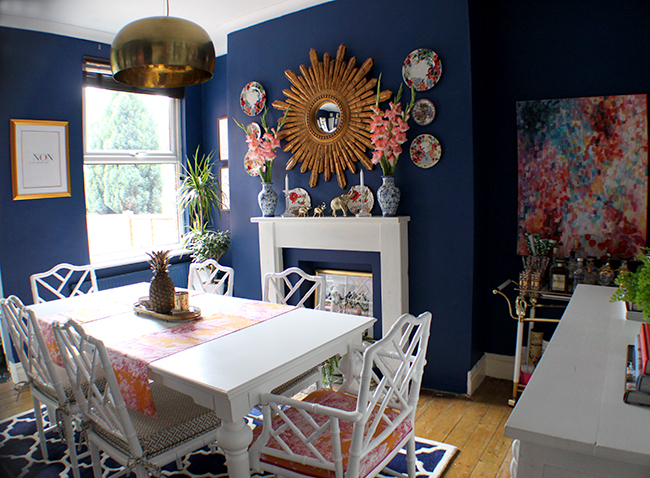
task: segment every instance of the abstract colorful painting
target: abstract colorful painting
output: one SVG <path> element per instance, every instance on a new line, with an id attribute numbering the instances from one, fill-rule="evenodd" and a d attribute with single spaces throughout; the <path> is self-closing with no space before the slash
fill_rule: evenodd
<path id="1" fill-rule="evenodd" d="M 626 95 L 565 99 L 526 101 L 517 102 L 518 178 L 519 213 L 517 254 L 528 255 L 524 233 L 539 233 L 542 238 L 553 239 L 562 243 L 565 255 L 579 246 L 590 256 L 603 257 L 608 253 L 615 257 L 633 257 L 646 245 L 648 174 L 648 120 L 646 95 Z"/>

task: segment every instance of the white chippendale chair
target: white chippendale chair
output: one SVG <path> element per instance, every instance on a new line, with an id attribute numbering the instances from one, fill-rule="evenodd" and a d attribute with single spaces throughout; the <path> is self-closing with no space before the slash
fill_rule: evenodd
<path id="1" fill-rule="evenodd" d="M 297 307 L 303 307 L 308 300 L 314 295 L 316 302 L 313 309 L 321 310 L 325 310 L 326 281 L 324 277 L 315 275 L 309 275 L 301 269 L 297 267 L 291 267 L 280 272 L 272 272 L 266 273 L 264 277 L 263 294 L 263 300 L 267 302 L 281 303 L 286 305 L 289 304 L 292 298 L 298 300 Z M 311 287 L 305 293 L 301 295 L 301 289 L 304 285 L 308 286 L 311 282 Z"/>
<path id="2" fill-rule="evenodd" d="M 78 458 L 86 456 L 88 452 L 77 454 L 77 444 L 74 437 L 74 421 L 79 422 L 79 409 L 66 374 L 63 368 L 55 364 L 45 342 L 41 329 L 33 312 L 25 307 L 18 297 L 12 296 L 0 300 L 5 323 L 17 354 L 28 378 L 30 386 L 40 445 L 43 457 L 49 460 L 45 432 L 59 425 L 59 434 L 66 438 L 72 470 L 75 478 L 79 478 Z M 47 407 L 50 426 L 45 429 L 41 403 Z"/>
<path id="3" fill-rule="evenodd" d="M 349 360 L 344 369 L 345 381 L 339 390 L 318 389 L 301 401 L 273 394 L 262 394 L 263 422 L 255 431 L 250 456 L 252 469 L 291 477 L 372 478 L 382 471 L 397 453 L 406 445 L 408 476 L 415 478 L 415 417 L 430 331 L 431 313 L 427 311 L 418 317 L 408 314 L 402 315 L 383 338 L 366 348 L 353 348 L 348 355 Z"/>
<path id="4" fill-rule="evenodd" d="M 208 259 L 202 262 L 190 264 L 188 282 L 188 289 L 212 293 L 217 293 L 222 295 L 233 296 L 234 274 L 234 269 L 220 264 L 216 260 Z"/>
<path id="5" fill-rule="evenodd" d="M 98 288 L 96 274 L 94 269 L 91 265 L 77 266 L 66 263 L 62 263 L 57 265 L 45 272 L 32 274 L 30 277 L 30 281 L 34 304 L 45 302 L 52 300 L 97 292 Z"/>
<path id="6" fill-rule="evenodd" d="M 58 322 L 53 325 L 54 333 L 67 374 L 84 419 L 92 461 L 94 478 L 103 478 L 99 450 L 104 452 L 127 469 L 133 469 L 138 478 L 149 477 L 150 473 L 159 477 L 160 467 L 174 461 L 180 469 L 182 456 L 208 445 L 214 446 L 216 439 L 216 431 L 221 422 L 213 411 L 195 403 L 193 398 L 152 381 L 151 388 L 158 417 L 152 418 L 127 408 L 118 384 L 114 371 L 103 342 L 86 334 L 82 327 L 73 321 L 69 320 L 65 323 Z M 103 390 L 96 386 L 83 386 L 88 383 L 94 383 L 96 376 L 106 376 L 106 386 Z"/>
<path id="7" fill-rule="evenodd" d="M 326 282 L 324 277 L 308 274 L 298 267 L 292 267 L 277 273 L 272 272 L 266 273 L 264 277 L 263 298 L 264 302 L 273 302 L 288 305 L 292 298 L 298 307 L 304 307 L 307 300 L 314 296 L 314 309 L 325 311 Z M 274 389 L 272 393 L 290 396 L 315 383 L 319 389 L 322 385 L 322 363 Z M 302 296 L 301 287 L 310 287 Z"/>

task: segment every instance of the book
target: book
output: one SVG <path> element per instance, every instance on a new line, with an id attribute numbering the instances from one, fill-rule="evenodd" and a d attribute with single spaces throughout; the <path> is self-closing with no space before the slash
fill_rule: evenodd
<path id="1" fill-rule="evenodd" d="M 632 344 L 627 346 L 627 354 L 625 383 L 625 387 L 623 399 L 625 403 L 643 406 L 650 406 L 650 392 L 639 390 L 637 388 L 635 377 L 635 345 Z"/>
<path id="2" fill-rule="evenodd" d="M 641 331 L 639 334 L 639 343 L 641 350 L 641 368 L 640 372 L 646 374 L 650 374 L 650 362 L 648 362 L 648 358 L 650 355 L 650 325 L 644 322 L 641 326 Z"/>
<path id="3" fill-rule="evenodd" d="M 650 375 L 646 374 L 642 372 L 642 360 L 640 346 L 640 333 L 635 337 L 634 360 L 634 377 L 636 384 L 637 391 L 638 390 L 646 392 L 650 392 Z"/>

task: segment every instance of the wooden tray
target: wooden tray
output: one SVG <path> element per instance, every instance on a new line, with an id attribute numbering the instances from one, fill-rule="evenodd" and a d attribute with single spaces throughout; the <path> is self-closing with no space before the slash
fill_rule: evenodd
<path id="1" fill-rule="evenodd" d="M 191 305 L 188 311 L 174 311 L 170 314 L 163 314 L 155 312 L 148 308 L 148 297 L 139 298 L 139 301 L 134 304 L 134 311 L 139 315 L 150 317 L 171 322 L 175 322 L 193 320 L 201 316 L 201 312 L 200 308 Z"/>

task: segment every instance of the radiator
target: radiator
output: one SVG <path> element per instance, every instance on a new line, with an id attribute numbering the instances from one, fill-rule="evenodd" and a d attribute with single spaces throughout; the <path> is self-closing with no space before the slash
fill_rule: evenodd
<path id="1" fill-rule="evenodd" d="M 109 289 L 141 282 L 150 282 L 153 272 L 149 269 L 100 278 L 97 279 L 99 290 Z M 180 263 L 169 265 L 168 272 L 176 287 L 186 288 L 189 271 L 189 262 L 183 262 Z"/>

